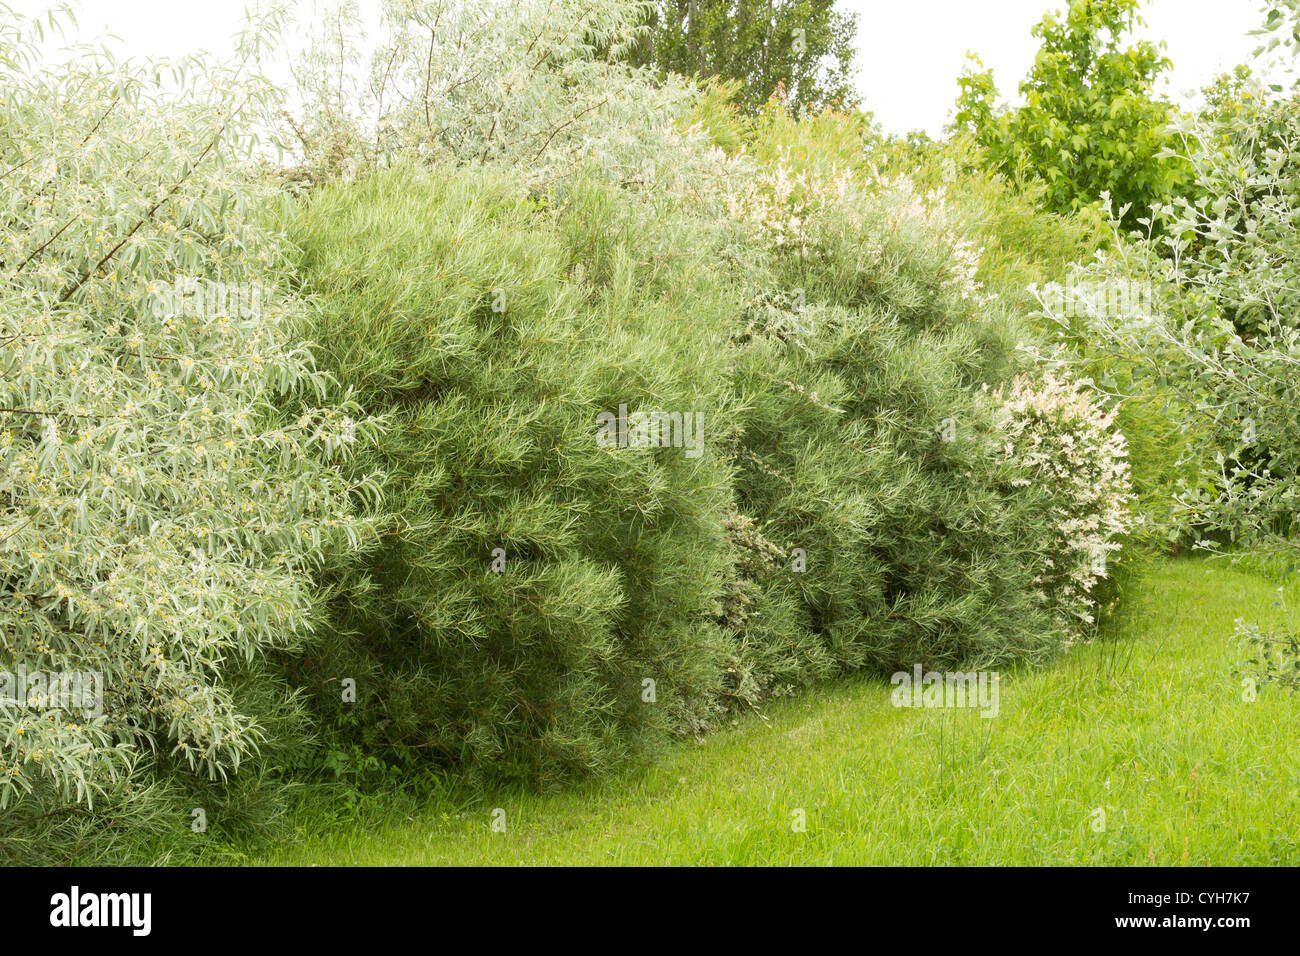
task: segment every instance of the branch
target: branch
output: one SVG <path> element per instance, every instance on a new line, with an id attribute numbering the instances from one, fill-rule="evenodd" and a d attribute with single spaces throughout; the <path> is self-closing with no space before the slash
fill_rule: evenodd
<path id="1" fill-rule="evenodd" d="M 220 139 L 228 124 L 228 119 L 217 131 L 204 148 L 187 168 L 181 177 L 164 196 L 158 199 L 143 217 L 136 222 L 129 232 L 90 269 L 82 273 L 78 280 L 66 287 L 58 299 L 59 304 L 65 302 L 83 286 L 89 278 L 109 262 L 146 222 L 151 221 L 156 211 L 180 189 Z"/>

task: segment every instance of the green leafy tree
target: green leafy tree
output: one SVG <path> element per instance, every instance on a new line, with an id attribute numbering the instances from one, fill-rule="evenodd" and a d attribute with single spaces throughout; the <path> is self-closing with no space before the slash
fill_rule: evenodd
<path id="1" fill-rule="evenodd" d="M 642 64 L 688 76 L 740 81 L 742 85 L 736 100 L 745 112 L 755 112 L 779 87 L 796 110 L 845 103 L 852 99 L 851 68 L 858 15 L 836 10 L 834 0 L 664 0 L 653 5 L 651 38 L 641 46 L 638 57 Z"/>
<path id="2" fill-rule="evenodd" d="M 1155 81 L 1172 65 L 1159 46 L 1143 40 L 1125 47 L 1122 39 L 1142 21 L 1138 13 L 1142 0 L 1072 0 L 1067 11 L 1048 14 L 1032 31 L 1043 42 L 1031 70 L 1019 88 L 1025 103 L 1015 109 L 998 105 L 993 75 L 974 57 L 975 67 L 959 79 L 956 126 L 971 131 L 989 152 L 990 161 L 1004 172 L 1035 175 L 1046 183 L 1045 204 L 1053 212 L 1071 212 L 1109 195 L 1115 208 L 1124 210 L 1127 225 L 1149 216 L 1151 207 L 1176 193 L 1189 176 L 1186 164 L 1170 149 L 1177 142 L 1169 126 L 1177 117 L 1176 108 L 1153 94 Z"/>
<path id="3" fill-rule="evenodd" d="M 1272 53 L 1281 48 L 1279 56 L 1281 64 L 1285 67 L 1288 61 L 1300 47 L 1300 0 L 1267 0 L 1265 8 L 1267 12 L 1264 24 L 1253 34 L 1263 37 L 1263 43 L 1255 52 L 1256 57 Z"/>

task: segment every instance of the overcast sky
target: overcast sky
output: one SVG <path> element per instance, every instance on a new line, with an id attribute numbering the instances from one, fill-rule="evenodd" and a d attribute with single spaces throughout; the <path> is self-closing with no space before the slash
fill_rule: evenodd
<path id="1" fill-rule="evenodd" d="M 859 11 L 858 82 L 864 107 L 874 112 L 888 131 L 898 133 L 920 128 L 937 135 L 950 115 L 967 49 L 977 53 L 993 71 L 1002 95 L 1013 97 L 1038 48 L 1029 31 L 1045 12 L 1065 6 L 1066 0 L 838 0 L 844 8 Z M 179 56 L 204 48 L 219 54 L 229 50 L 228 39 L 241 21 L 245 0 L 83 0 L 78 18 L 81 40 L 109 33 L 121 37 L 120 52 L 133 56 Z M 1261 23 L 1260 0 L 1147 0 L 1145 37 L 1164 40 L 1174 68 L 1168 92 L 1178 99 L 1202 87 L 1217 74 L 1248 59 L 1258 40 L 1246 34 Z M 1 0 L 22 13 L 35 13 L 48 7 L 48 0 Z M 362 8 L 378 9 L 378 0 L 360 0 Z"/>
<path id="2" fill-rule="evenodd" d="M 841 7 L 859 12 L 858 81 L 864 107 L 873 111 L 888 131 L 898 133 L 921 128 L 936 135 L 949 117 L 957 94 L 956 79 L 964 69 L 967 50 L 977 53 L 993 73 L 1000 93 L 1014 98 L 1018 84 L 1030 68 L 1038 45 L 1030 31 L 1046 12 L 1066 7 L 1066 0 L 838 0 Z M 1248 60 L 1260 40 L 1247 34 L 1263 22 L 1260 0 L 1148 0 L 1143 15 L 1149 25 L 1137 35 L 1150 40 L 1164 40 L 1173 65 L 1166 94 L 1183 101 L 1183 92 L 1199 90 L 1220 73 Z"/>

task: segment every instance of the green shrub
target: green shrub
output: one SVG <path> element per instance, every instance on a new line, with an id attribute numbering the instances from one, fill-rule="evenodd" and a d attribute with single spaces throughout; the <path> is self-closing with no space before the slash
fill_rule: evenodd
<path id="1" fill-rule="evenodd" d="M 985 391 L 1032 366 L 1022 344 L 1036 339 L 1021 310 L 981 282 L 984 253 L 967 194 L 957 182 L 921 185 L 908 175 L 881 175 L 849 145 L 866 134 L 854 117 L 826 114 L 793 126 L 768 112 L 754 128 L 756 155 L 768 162 L 736 190 L 735 209 L 756 227 L 751 242 L 765 251 L 775 292 L 756 296 L 737 337 L 741 424 L 737 460 L 737 507 L 786 558 L 784 574 L 763 574 L 764 600 L 787 625 L 770 657 L 786 662 L 783 672 L 814 679 L 841 670 L 969 661 L 1045 660 L 1068 640 L 1091 631 L 1087 602 L 1055 568 L 1064 561 L 1082 506 L 1069 482 L 1043 480 L 1040 463 L 1017 451 L 1017 420 L 1008 401 Z M 1124 500 L 1101 520 L 1100 539 L 1113 551 Z M 1113 440 L 1108 419 L 1096 427 L 1097 451 Z M 1070 460 L 1070 478 L 1083 481 L 1080 461 Z M 793 161 L 803 153 L 819 158 L 804 165 Z M 794 548 L 804 569 L 792 573 Z M 1122 472 L 1108 490 L 1125 486 Z"/>
<path id="2" fill-rule="evenodd" d="M 310 656 L 308 671 L 329 707 L 345 677 L 357 681 L 356 711 L 364 743 L 392 753 L 409 747 L 477 773 L 548 785 L 567 775 L 608 770 L 673 733 L 706 728 L 713 721 L 732 654 L 726 634 L 712 620 L 722 587 L 728 461 L 717 450 L 729 417 L 724 321 L 734 309 L 731 296 L 685 253 L 650 257 L 638 243 L 648 228 L 605 186 L 578 187 L 561 208 L 545 209 L 502 173 L 394 170 L 356 185 L 322 188 L 291 226 L 301 252 L 301 290 L 313 298 L 319 340 L 327 344 L 329 366 L 364 406 L 392 420 L 384 445 L 360 466 L 388 473 L 387 506 L 394 516 L 381 549 L 339 574 L 335 636 Z M 703 447 L 646 449 L 601 447 L 599 415 L 628 410 L 703 413 Z"/>
<path id="3" fill-rule="evenodd" d="M 1069 367 L 1071 376 L 1090 383 L 1095 391 L 1117 409 L 1116 424 L 1126 440 L 1137 523 L 1129 539 L 1140 548 L 1128 549 L 1124 560 L 1137 560 L 1139 549 L 1166 553 L 1192 543 L 1193 533 L 1186 514 L 1176 507 L 1175 497 L 1200 485 L 1203 461 L 1211 439 L 1206 421 L 1186 414 L 1186 402 L 1198 388 L 1183 376 L 1183 362 L 1172 348 L 1149 341 L 1144 351 L 1114 346 L 1098 328 L 1118 320 L 1135 328 L 1155 320 L 1142 305 L 1117 309 L 1086 301 L 1089 293 L 1102 290 L 1098 298 L 1110 295 L 1108 290 L 1149 288 L 1139 271 L 1116 265 L 1110 277 L 1102 279 L 1103 272 L 1083 269 L 1056 290 L 1043 290 L 1042 314 L 1046 323 L 1056 322 L 1062 347 L 1054 353 L 1055 360 Z M 1083 294 L 1062 312 L 1061 301 L 1072 289 Z"/>
<path id="4" fill-rule="evenodd" d="M 570 775 L 605 772 L 672 735 L 707 730 L 723 713 L 846 671 L 927 663 L 1044 661 L 1076 634 L 1078 593 L 1058 586 L 1050 571 L 1062 552 L 1062 514 L 1074 501 L 1054 482 L 1034 482 L 1033 464 L 1009 454 L 1005 403 L 990 390 L 1033 366 L 1020 344 L 1036 339 L 1017 298 L 986 287 L 978 205 L 952 190 L 877 171 L 868 118 L 826 111 L 796 123 L 779 103 L 742 122 L 719 97 L 673 87 L 621 122 L 599 109 L 584 124 L 583 156 L 565 171 L 482 130 L 458 141 L 452 160 L 401 167 L 319 190 L 290 226 L 330 367 L 365 409 L 392 422 L 385 446 L 356 467 L 388 473 L 384 546 L 335 572 L 335 635 L 293 665 L 338 732 L 397 761 L 414 752 L 470 772 L 549 786 Z M 709 426 L 703 456 L 601 448 L 598 416 L 627 408 L 704 412 Z M 555 79 L 521 73 L 511 88 L 522 103 Z M 583 83 L 613 83 L 620 71 L 586 64 Z M 340 681 L 357 681 L 358 703 L 339 702 Z M 387 133 L 418 140 L 418 120 Z M 1028 245 L 1051 247 L 1027 225 Z"/>
<path id="5" fill-rule="evenodd" d="M 1149 410 L 1164 409 L 1177 433 L 1168 445 L 1184 450 L 1169 504 L 1182 525 L 1209 548 L 1281 554 L 1287 562 L 1297 553 L 1297 477 L 1300 473 L 1300 431 L 1294 413 L 1296 370 L 1300 348 L 1296 291 L 1300 270 L 1300 231 L 1296 228 L 1300 189 L 1300 166 L 1296 154 L 1300 123 L 1300 100 L 1294 95 L 1274 95 L 1244 70 L 1212 96 L 1210 108 L 1182 127 L 1187 160 L 1196 174 L 1191 198 L 1179 198 L 1157 208 L 1155 235 L 1131 234 L 1087 274 L 1103 282 L 1135 275 L 1149 291 L 1150 309 L 1121 316 L 1091 309 L 1074 330 L 1112 365 L 1137 371 L 1121 388 L 1137 394 Z M 1289 34 L 1279 9 L 1267 24 Z"/>
<path id="6" fill-rule="evenodd" d="M 781 607 L 792 628 L 780 637 L 790 647 L 800 646 L 807 680 L 859 668 L 887 671 L 917 663 L 992 662 L 1018 658 L 1044 661 L 1064 639 L 1032 579 L 1043 566 L 1053 532 L 1048 503 L 1038 489 L 1015 486 L 1024 473 L 1017 464 L 1000 461 L 1001 438 L 991 405 L 961 382 L 972 339 L 963 333 L 913 335 L 882 309 L 810 308 L 806 333 L 791 337 L 757 334 L 742 349 L 737 384 L 743 407 L 743 442 L 738 454 L 737 503 L 788 556 L 800 549 L 803 571 L 787 558 L 783 574 L 769 578 L 767 602 Z"/>

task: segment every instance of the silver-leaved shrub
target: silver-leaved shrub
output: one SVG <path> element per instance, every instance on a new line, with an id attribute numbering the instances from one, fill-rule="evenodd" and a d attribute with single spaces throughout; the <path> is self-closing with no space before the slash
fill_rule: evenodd
<path id="1" fill-rule="evenodd" d="M 345 481 L 337 464 L 376 430 L 348 401 L 336 401 L 299 333 L 296 302 L 287 292 L 278 244 L 258 216 L 277 196 L 254 175 L 255 123 L 276 100 L 272 88 L 246 71 L 266 33 L 255 28 L 241 37 L 237 64 L 218 68 L 193 59 L 173 65 L 185 96 L 169 98 L 163 70 L 115 62 L 106 52 L 87 52 L 62 69 L 36 69 L 44 22 L 25 20 L 0 7 L 0 804 L 88 808 L 132 792 L 133 770 L 164 758 L 206 778 L 223 778 L 255 751 L 263 734 L 254 715 L 226 684 L 224 672 L 303 642 L 313 628 L 312 566 L 334 544 L 355 545 L 367 532 L 353 512 L 353 497 L 374 490 L 370 479 Z M 91 693 L 69 696 L 61 678 L 75 675 Z"/>
<path id="2" fill-rule="evenodd" d="M 1088 276 L 1105 282 L 1132 275 L 1150 290 L 1151 308 L 1118 314 L 1090 309 L 1085 328 L 1096 348 L 1124 357 L 1142 368 L 1147 381 L 1171 385 L 1170 426 L 1202 437 L 1196 446 L 1197 479 L 1180 482 L 1173 501 L 1176 516 L 1195 531 L 1204 549 L 1279 555 L 1293 567 L 1300 548 L 1300 428 L 1294 411 L 1300 372 L 1300 105 L 1300 94 L 1246 79 L 1233 100 L 1190 119 L 1183 126 L 1185 158 L 1194 172 L 1193 194 L 1155 209 L 1155 234 L 1116 235 L 1115 252 L 1093 264 Z M 1295 3 L 1278 0 L 1266 21 L 1267 48 L 1294 65 L 1300 34 Z"/>

